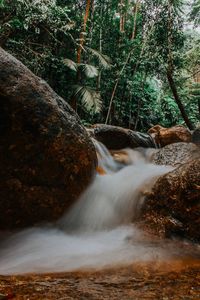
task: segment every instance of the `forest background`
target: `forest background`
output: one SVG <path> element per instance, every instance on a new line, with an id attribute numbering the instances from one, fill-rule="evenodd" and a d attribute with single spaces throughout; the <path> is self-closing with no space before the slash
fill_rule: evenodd
<path id="1" fill-rule="evenodd" d="M 157 124 L 168 127 L 178 124 L 185 124 L 192 130 L 199 124 L 200 112 L 200 0 L 189 1 L 175 0 L 84 0 L 0 0 L 0 45 L 20 60 L 36 74 L 46 80 L 54 90 L 66 100 L 78 113 L 84 125 L 88 125 L 96 123 L 104 123 L 126 127 L 135 130 L 144 131 Z"/>

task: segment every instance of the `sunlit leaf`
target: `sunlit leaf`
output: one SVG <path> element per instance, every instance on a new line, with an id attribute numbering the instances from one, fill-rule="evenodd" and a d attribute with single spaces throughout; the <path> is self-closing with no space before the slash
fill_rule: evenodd
<path id="1" fill-rule="evenodd" d="M 69 68 L 74 71 L 77 72 L 78 67 L 77 64 L 73 61 L 69 59 L 63 59 L 63 63 Z"/>
<path id="2" fill-rule="evenodd" d="M 105 69 L 107 69 L 111 68 L 112 64 L 111 66 L 111 59 L 106 55 L 105 55 L 98 51 L 94 49 L 87 47 L 85 47 L 87 51 L 88 50 L 93 56 L 97 57 L 98 60 L 100 65 Z"/>
<path id="3" fill-rule="evenodd" d="M 95 66 L 87 64 L 79 64 L 79 66 L 82 72 L 89 78 L 93 78 L 98 76 L 98 70 Z"/>
<path id="4" fill-rule="evenodd" d="M 101 109 L 102 103 L 100 94 L 94 90 L 89 87 L 77 85 L 76 85 L 72 87 L 73 89 L 73 93 L 72 97 L 74 97 L 83 104 L 85 108 L 89 111 L 92 110 L 97 113 L 101 111 Z"/>

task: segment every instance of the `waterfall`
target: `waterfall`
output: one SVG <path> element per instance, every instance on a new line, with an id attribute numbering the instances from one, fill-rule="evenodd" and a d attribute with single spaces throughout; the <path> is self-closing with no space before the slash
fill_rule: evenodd
<path id="1" fill-rule="evenodd" d="M 94 181 L 71 210 L 63 217 L 59 223 L 64 230 L 72 230 L 89 231 L 110 229 L 123 224 L 127 225 L 137 217 L 140 211 L 140 208 L 143 203 L 144 194 L 150 191 L 156 179 L 160 176 L 173 169 L 168 166 L 158 166 L 149 162 L 150 157 L 146 152 L 142 152 L 141 149 L 137 150 L 126 149 L 122 151 L 127 155 L 127 163 L 123 168 L 121 163 L 115 161 L 111 155 L 105 152 L 105 148 L 102 144 L 98 143 L 98 156 L 102 158 L 99 162 L 100 166 L 105 170 L 105 176 L 97 176 Z M 114 173 L 114 169 L 119 171 Z M 106 158 L 103 156 L 106 154 Z"/>
<path id="2" fill-rule="evenodd" d="M 151 155 L 153 150 L 139 148 L 135 150 L 125 149 L 118 153 L 111 155 L 104 145 L 95 141 L 95 145 L 99 161 L 99 168 L 104 169 L 104 176 L 97 174 L 94 180 L 77 202 L 56 224 L 48 224 L 39 228 L 31 228 L 12 234 L 1 242 L 0 247 L 0 274 L 19 274 L 35 272 L 39 273 L 69 271 L 92 268 L 98 268 L 113 265 L 129 263 L 135 261 L 158 259 L 166 257 L 167 253 L 164 249 L 153 244 L 144 243 L 144 235 L 132 222 L 137 218 L 144 200 L 144 194 L 150 191 L 156 179 L 172 169 L 171 167 L 153 165 L 150 161 Z"/>

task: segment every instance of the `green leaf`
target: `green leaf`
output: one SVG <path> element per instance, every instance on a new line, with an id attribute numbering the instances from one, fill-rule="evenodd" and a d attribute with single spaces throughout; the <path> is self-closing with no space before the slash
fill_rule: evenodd
<path id="1" fill-rule="evenodd" d="M 87 64 L 79 64 L 79 66 L 82 72 L 89 78 L 93 78 L 98 76 L 98 70 L 95 66 Z"/>
<path id="2" fill-rule="evenodd" d="M 4 6 L 4 0 L 0 0 L 0 7 L 3 8 Z"/>
<path id="3" fill-rule="evenodd" d="M 73 71 L 77 72 L 78 67 L 76 63 L 73 61 L 69 59 L 64 59 L 62 60 L 65 65 L 70 69 Z"/>
<path id="4" fill-rule="evenodd" d="M 82 103 L 88 111 L 92 110 L 97 113 L 98 113 L 101 111 L 102 103 L 100 94 L 94 90 L 89 87 L 77 85 L 75 85 L 72 87 L 73 91 L 72 97 L 75 97 L 77 100 L 82 102 Z"/>
<path id="5" fill-rule="evenodd" d="M 89 47 L 85 47 L 87 51 L 88 50 L 93 56 L 97 57 L 98 60 L 100 65 L 105 69 L 110 69 L 112 66 L 110 57 L 109 57 L 106 55 L 105 55 L 98 51 Z"/>

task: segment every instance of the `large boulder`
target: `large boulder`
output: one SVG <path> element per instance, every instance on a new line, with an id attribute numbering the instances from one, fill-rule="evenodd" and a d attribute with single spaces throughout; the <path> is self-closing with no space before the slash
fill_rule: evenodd
<path id="1" fill-rule="evenodd" d="M 155 148 L 156 146 L 154 140 L 149 134 L 143 133 L 138 132 L 127 129 L 121 127 L 102 124 L 95 124 L 92 129 L 89 129 L 90 134 L 99 141 L 103 143 L 108 149 L 117 150 L 125 148 L 132 148 L 141 147 L 148 148 L 150 147 Z"/>
<path id="2" fill-rule="evenodd" d="M 77 198 L 83 191 L 89 183 L 92 177 L 96 162 L 96 155 L 94 147 L 87 133 L 81 124 L 79 118 L 69 105 L 52 90 L 46 82 L 37 77 L 20 62 L 0 48 L 0 166 L 0 228 L 11 228 L 27 226 L 43 221 L 53 221 L 60 217 L 65 211 Z"/>
<path id="3" fill-rule="evenodd" d="M 159 165 L 167 165 L 176 166 L 176 167 L 189 161 L 200 156 L 200 152 L 198 147 L 195 144 L 191 143 L 183 143 L 182 142 L 178 143 L 170 144 L 154 152 L 152 156 L 152 162 Z"/>
<path id="4" fill-rule="evenodd" d="M 192 138 L 191 132 L 186 128 L 183 126 L 179 125 L 169 128 L 165 128 L 159 125 L 157 125 L 148 130 L 148 133 L 154 138 L 156 143 L 162 147 L 167 145 L 170 144 L 180 142 L 191 142 Z"/>
<path id="5" fill-rule="evenodd" d="M 147 195 L 144 207 L 144 213 L 142 216 L 143 222 L 143 227 L 163 237 L 169 237 L 174 236 L 189 239 L 196 242 L 200 242 L 200 164 L 200 158 L 194 160 L 182 165 L 169 173 L 159 178 L 155 184 L 151 193 Z"/>

